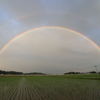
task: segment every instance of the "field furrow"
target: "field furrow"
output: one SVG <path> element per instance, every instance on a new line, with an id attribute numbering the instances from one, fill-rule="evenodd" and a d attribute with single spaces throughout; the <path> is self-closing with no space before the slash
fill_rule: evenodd
<path id="1" fill-rule="evenodd" d="M 100 100 L 100 80 L 89 79 L 78 79 L 68 78 L 64 76 L 7 76 L 9 77 L 5 76 L 7 77 L 0 77 L 0 100 Z"/>

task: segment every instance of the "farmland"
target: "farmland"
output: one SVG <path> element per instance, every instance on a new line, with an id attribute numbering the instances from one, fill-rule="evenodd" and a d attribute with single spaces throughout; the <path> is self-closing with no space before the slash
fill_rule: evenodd
<path id="1" fill-rule="evenodd" d="M 100 100 L 100 75 L 63 75 L 61 76 L 0 76 L 0 100 Z"/>

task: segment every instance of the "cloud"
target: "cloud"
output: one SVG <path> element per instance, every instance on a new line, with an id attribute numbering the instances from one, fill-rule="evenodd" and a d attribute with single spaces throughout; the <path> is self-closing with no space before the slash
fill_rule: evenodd
<path id="1" fill-rule="evenodd" d="M 98 43 L 99 45 L 100 43 L 100 41 L 98 37 L 100 37 L 99 31 L 93 31 L 95 30 L 99 30 L 100 22 L 99 17 L 100 19 L 100 1 L 96 0 L 74 0 L 76 1 L 70 0 L 31 0 L 27 1 L 23 0 L 9 0 L 3 1 L 1 0 L 0 3 L 1 10 L 0 11 L 0 16 L 1 14 L 0 21 L 0 41 L 2 41 L 0 45 L 0 48 L 16 35 L 20 33 L 35 27 L 50 25 L 63 26 L 73 29 L 77 30 L 77 31 L 81 32 Z M 95 34 L 97 35 L 94 35 Z"/>
<path id="2" fill-rule="evenodd" d="M 10 44 L 8 48 L 0 55 L 0 64 L 6 67 L 3 68 L 9 70 L 14 70 L 28 72 L 35 71 L 39 71 L 50 73 L 63 73 L 66 71 L 74 71 L 77 69 L 81 71 L 88 71 L 92 68 L 90 67 L 98 64 L 99 64 L 100 54 L 100 52 L 88 41 L 84 39 L 80 36 L 78 34 L 76 35 L 75 33 L 68 31 L 65 29 L 53 27 L 47 27 L 49 28 L 43 27 L 45 28 L 40 28 L 39 30 L 35 30 L 27 34 L 24 34 L 22 38 L 17 39 Z"/>

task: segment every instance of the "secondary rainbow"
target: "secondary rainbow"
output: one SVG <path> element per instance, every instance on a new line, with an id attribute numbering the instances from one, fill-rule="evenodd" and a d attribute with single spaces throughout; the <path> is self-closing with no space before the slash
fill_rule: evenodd
<path id="1" fill-rule="evenodd" d="M 8 41 L 9 42 L 5 44 L 0 50 L 0 54 L 1 54 L 9 47 L 12 42 L 13 44 L 13 40 L 14 41 L 29 33 L 33 31 L 40 30 L 38 29 L 45 28 L 55 28 L 64 29 L 70 32 L 74 32 L 72 33 L 80 36 L 91 43 L 91 45 L 92 45 L 96 48 L 98 48 L 96 49 L 100 51 L 100 47 L 93 41 L 81 33 L 71 29 L 65 27 L 59 26 L 40 26 L 42 27 L 34 28 L 25 32 L 23 32 L 18 35 L 17 35 L 12 39 Z"/>

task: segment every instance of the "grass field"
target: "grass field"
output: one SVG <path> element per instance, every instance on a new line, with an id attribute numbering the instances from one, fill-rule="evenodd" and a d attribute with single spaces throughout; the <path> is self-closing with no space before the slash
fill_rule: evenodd
<path id="1" fill-rule="evenodd" d="M 100 100 L 100 75 L 94 75 L 90 74 L 92 75 L 71 75 L 53 76 L 1 76 L 0 79 L 0 100 Z"/>

